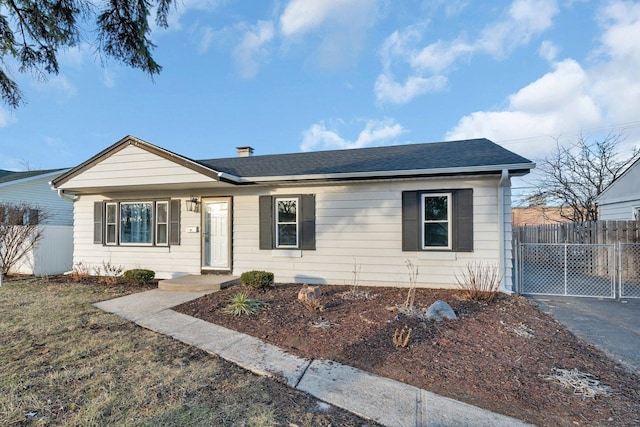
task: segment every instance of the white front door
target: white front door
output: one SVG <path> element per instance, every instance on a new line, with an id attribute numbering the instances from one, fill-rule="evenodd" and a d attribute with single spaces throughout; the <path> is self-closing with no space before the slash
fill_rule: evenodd
<path id="1" fill-rule="evenodd" d="M 227 270 L 231 268 L 231 262 L 230 255 L 231 251 L 230 240 L 230 199 L 213 199 L 215 200 L 203 201 L 203 222 L 202 245 L 203 269 L 216 269 Z"/>

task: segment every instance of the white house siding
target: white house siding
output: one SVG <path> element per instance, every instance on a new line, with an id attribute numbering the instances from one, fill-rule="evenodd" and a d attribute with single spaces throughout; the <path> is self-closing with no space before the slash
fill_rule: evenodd
<path id="1" fill-rule="evenodd" d="M 212 182 L 211 178 L 193 171 L 174 162 L 168 160 L 135 146 L 129 145 L 98 163 L 78 176 L 72 178 L 59 187 L 64 188 L 123 187 L 150 185 L 173 185 L 183 183 L 191 183 Z"/>
<path id="2" fill-rule="evenodd" d="M 274 273 L 278 282 L 351 284 L 354 267 L 360 269 L 359 283 L 363 285 L 408 286 L 408 271 L 404 261 L 410 260 L 419 268 L 418 285 L 422 287 L 456 287 L 453 272 L 461 272 L 469 261 L 479 260 L 499 265 L 498 178 L 470 179 L 449 179 L 443 180 L 418 180 L 388 181 L 267 188 L 251 187 L 213 190 L 197 193 L 201 197 L 232 196 L 233 210 L 233 275 L 254 269 L 267 270 Z M 74 263 L 80 262 L 92 269 L 106 263 L 126 269 L 135 268 L 151 268 L 161 278 L 185 274 L 200 274 L 201 266 L 200 233 L 186 233 L 187 227 L 201 226 L 201 214 L 186 211 L 185 202 L 189 195 L 165 192 L 154 194 L 123 193 L 95 196 L 81 196 L 75 204 Z M 460 188 L 474 188 L 474 252 L 439 252 L 435 251 L 405 252 L 401 251 L 401 192 L 408 190 L 446 190 Z M 181 199 L 181 245 L 168 247 L 143 247 L 105 246 L 93 243 L 93 202 L 109 199 L 124 199 L 147 200 L 169 197 Z M 259 250 L 259 195 L 283 195 L 288 194 L 316 194 L 316 250 Z M 510 206 L 505 196 L 505 220 L 510 219 Z M 505 252 L 510 258 L 511 246 L 505 244 Z M 505 243 L 510 237 L 510 226 L 505 234 Z"/>
<path id="3" fill-rule="evenodd" d="M 48 213 L 48 219 L 46 223 L 50 225 L 63 226 L 71 226 L 73 223 L 73 205 L 70 201 L 61 199 L 58 195 L 56 191 L 51 190 L 49 183 L 55 176 L 45 176 L 17 182 L 8 183 L 0 187 L 0 201 L 5 202 L 24 203 L 36 205 Z"/>
<path id="4" fill-rule="evenodd" d="M 640 183 L 640 161 L 636 161 L 624 174 L 602 193 L 598 199 L 599 211 L 599 219 L 606 220 L 630 220 L 634 219 L 634 208 L 640 207 L 640 186 L 637 184 Z"/>
<path id="5" fill-rule="evenodd" d="M 95 201 L 124 198 L 145 201 L 168 196 L 164 194 L 138 195 L 124 194 L 112 194 L 108 196 L 82 196 L 75 202 L 74 217 L 75 222 L 74 233 L 74 251 L 73 262 L 75 267 L 80 262 L 93 273 L 95 268 L 101 268 L 106 264 L 124 269 L 142 268 L 154 270 L 158 278 L 168 278 L 188 274 L 200 274 L 200 233 L 187 233 L 184 229 L 188 226 L 200 226 L 200 214 L 186 211 L 185 204 L 186 196 L 181 198 L 181 244 L 168 247 L 130 246 L 106 246 L 93 243 L 93 207 Z"/>
<path id="6" fill-rule="evenodd" d="M 635 219 L 634 214 L 635 210 L 640 209 L 640 197 L 633 200 L 626 200 L 615 203 L 611 202 L 599 205 L 599 219 L 604 220 L 630 220 Z"/>
<path id="7" fill-rule="evenodd" d="M 351 283 L 354 268 L 360 269 L 359 283 L 363 285 L 379 285 L 408 286 L 408 270 L 405 263 L 408 259 L 419 268 L 418 287 L 456 287 L 453 272 L 461 272 L 469 261 L 480 260 L 498 265 L 499 255 L 497 193 L 498 179 L 471 180 L 459 179 L 440 180 L 355 183 L 345 185 L 280 188 L 263 194 L 316 194 L 316 251 L 259 250 L 258 195 L 238 194 L 234 197 L 234 275 L 253 269 L 264 269 L 273 272 L 278 282 L 291 282 L 345 284 Z M 433 251 L 403 252 L 401 237 L 401 192 L 408 190 L 436 190 L 458 188 L 474 188 L 474 252 L 439 252 Z"/>

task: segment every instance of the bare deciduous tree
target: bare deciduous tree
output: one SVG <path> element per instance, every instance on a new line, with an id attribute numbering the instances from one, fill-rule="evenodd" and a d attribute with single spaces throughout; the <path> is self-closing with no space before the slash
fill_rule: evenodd
<path id="1" fill-rule="evenodd" d="M 30 252 L 41 238 L 43 231 L 41 224 L 47 217 L 46 212 L 32 205 L 21 203 L 2 202 L 0 205 L 0 257 L 1 275 L 7 275 L 11 270 L 24 256 Z"/>
<path id="2" fill-rule="evenodd" d="M 597 220 L 598 216 L 596 201 L 597 197 L 618 177 L 624 172 L 626 168 L 640 157 L 640 150 L 634 148 L 632 156 L 624 160 L 620 159 L 619 146 L 623 139 L 622 135 L 611 133 L 601 140 L 590 142 L 582 134 L 576 143 L 569 147 L 563 147 L 557 142 L 555 151 L 539 163 L 539 168 L 542 174 L 536 185 L 537 190 L 529 197 L 536 198 L 545 198 L 549 202 L 561 206 L 560 215 L 572 221 L 579 222 Z"/>

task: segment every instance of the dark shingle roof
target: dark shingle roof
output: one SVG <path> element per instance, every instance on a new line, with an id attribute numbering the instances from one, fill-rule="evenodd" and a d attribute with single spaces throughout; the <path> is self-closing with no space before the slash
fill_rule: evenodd
<path id="1" fill-rule="evenodd" d="M 240 177 L 268 177 L 290 175 L 306 175 L 352 173 L 390 171 L 429 170 L 457 168 L 469 168 L 498 165 L 514 165 L 531 164 L 531 161 L 508 150 L 486 139 L 467 140 L 354 149 L 243 157 L 202 160 L 198 162 L 217 171 Z"/>
<path id="2" fill-rule="evenodd" d="M 47 174 L 58 171 L 64 171 L 66 168 L 61 168 L 59 169 L 38 170 L 30 171 L 18 172 L 4 171 L 0 171 L 0 184 L 19 180 L 38 176 Z M 2 172 L 9 172 L 6 174 L 2 174 Z"/>

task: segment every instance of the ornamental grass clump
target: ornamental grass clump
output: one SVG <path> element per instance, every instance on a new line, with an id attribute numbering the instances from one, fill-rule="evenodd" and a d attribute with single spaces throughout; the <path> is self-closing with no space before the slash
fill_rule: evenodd
<path id="1" fill-rule="evenodd" d="M 472 300 L 489 302 L 493 301 L 499 290 L 502 279 L 498 266 L 491 264 L 480 262 L 471 262 L 466 265 L 466 270 L 460 274 L 454 273 L 458 286 L 462 291 L 464 297 Z"/>
<path id="2" fill-rule="evenodd" d="M 231 314 L 237 316 L 244 314 L 248 315 L 256 313 L 263 309 L 266 304 L 262 301 L 250 298 L 247 292 L 238 292 L 229 300 L 229 304 L 223 309 L 223 313 L 227 314 Z"/>

